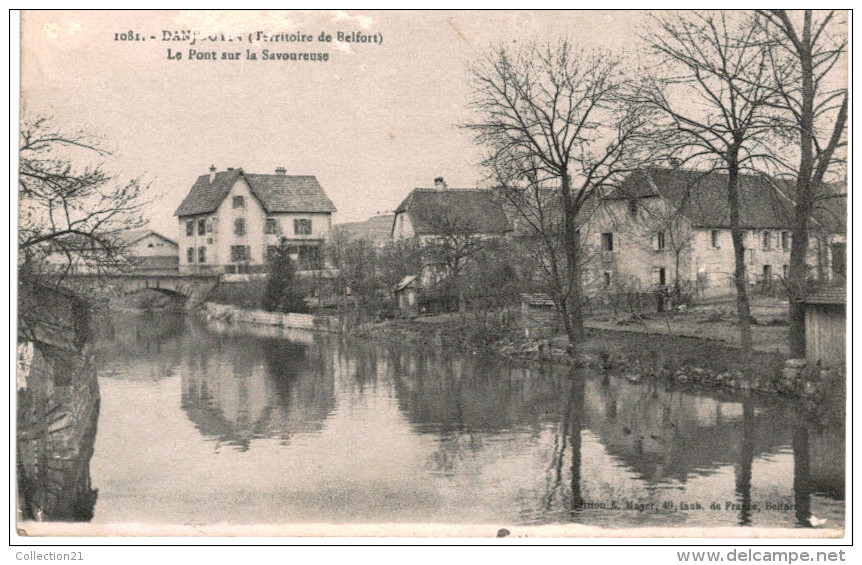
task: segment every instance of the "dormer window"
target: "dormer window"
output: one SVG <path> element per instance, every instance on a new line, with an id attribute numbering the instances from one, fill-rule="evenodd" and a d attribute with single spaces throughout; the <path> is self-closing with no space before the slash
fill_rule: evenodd
<path id="1" fill-rule="evenodd" d="M 245 209 L 245 204 L 244 197 L 240 195 L 235 195 L 237 196 L 233 196 L 232 202 L 233 204 L 233 208 L 236 209 Z"/>

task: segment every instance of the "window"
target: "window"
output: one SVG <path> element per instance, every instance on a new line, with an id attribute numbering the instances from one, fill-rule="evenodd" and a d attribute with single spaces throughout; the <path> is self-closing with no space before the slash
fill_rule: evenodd
<path id="1" fill-rule="evenodd" d="M 789 274 L 789 265 L 785 264 L 782 266 L 782 270 L 783 278 L 786 279 L 787 279 Z"/>
<path id="2" fill-rule="evenodd" d="M 602 250 L 605 251 L 610 251 L 610 252 L 614 251 L 614 242 L 613 233 L 601 233 L 602 246 Z"/>
<path id="3" fill-rule="evenodd" d="M 772 246 L 772 233 L 768 231 L 764 231 L 762 239 L 763 246 L 763 250 L 771 250 Z"/>
<path id="4" fill-rule="evenodd" d="M 628 210 L 630 215 L 633 219 L 637 219 L 638 207 L 638 202 L 634 199 L 630 199 L 628 202 Z"/>
<path id="5" fill-rule="evenodd" d="M 661 231 L 657 233 L 656 242 L 656 249 L 659 251 L 664 251 L 666 247 L 665 236 L 665 232 Z"/>
<path id="6" fill-rule="evenodd" d="M 213 231 L 213 222 L 212 218 L 208 218 L 206 221 L 206 233 L 212 233 Z"/>
<path id="7" fill-rule="evenodd" d="M 190 220 L 186 222 L 186 236 L 193 236 L 194 234 L 194 220 Z"/>
<path id="8" fill-rule="evenodd" d="M 765 264 L 764 263 L 762 273 L 763 271 L 763 277 L 766 281 L 767 280 L 771 279 L 772 274 L 771 265 L 767 264 Z"/>
<path id="9" fill-rule="evenodd" d="M 206 220 L 204 219 L 199 219 L 197 223 L 198 230 L 197 231 L 198 235 L 205 235 L 206 231 Z"/>
<path id="10" fill-rule="evenodd" d="M 667 284 L 666 279 L 666 270 L 663 266 L 658 269 L 658 281 L 659 285 L 664 286 Z"/>
<path id="11" fill-rule="evenodd" d="M 245 223 L 244 218 L 236 218 L 234 222 L 234 234 L 242 236 L 246 233 L 245 227 Z"/>
<path id="12" fill-rule="evenodd" d="M 714 249 L 719 248 L 719 230 L 711 230 L 710 235 L 710 247 Z"/>
<path id="13" fill-rule="evenodd" d="M 187 250 L 187 263 L 194 263 L 194 253 L 195 251 L 193 247 L 188 247 Z"/>
<path id="14" fill-rule="evenodd" d="M 231 247 L 231 261 L 233 262 L 246 261 L 251 259 L 250 254 L 250 247 L 243 245 L 236 245 Z"/>
<path id="15" fill-rule="evenodd" d="M 202 246 L 198 248 L 198 262 L 201 263 L 205 263 L 206 261 L 206 247 Z"/>
<path id="16" fill-rule="evenodd" d="M 604 285 L 606 288 L 611 286 L 611 273 L 609 272 L 605 272 L 603 273 Z"/>
<path id="17" fill-rule="evenodd" d="M 240 195 L 236 195 L 238 196 L 233 196 L 232 204 L 234 209 L 243 209 L 245 208 L 244 197 Z"/>
<path id="18" fill-rule="evenodd" d="M 297 235 L 310 235 L 312 232 L 312 225 L 310 219 L 294 219 L 294 233 Z"/>
<path id="19" fill-rule="evenodd" d="M 277 220 L 269 218 L 265 220 L 264 231 L 265 234 L 277 234 Z"/>
<path id="20" fill-rule="evenodd" d="M 790 250 L 790 233 L 787 231 L 781 231 L 781 248 L 784 250 Z"/>
<path id="21" fill-rule="evenodd" d="M 266 251 L 265 255 L 268 260 L 271 260 L 277 256 L 278 252 L 278 247 L 273 245 L 270 245 L 266 246 Z"/>

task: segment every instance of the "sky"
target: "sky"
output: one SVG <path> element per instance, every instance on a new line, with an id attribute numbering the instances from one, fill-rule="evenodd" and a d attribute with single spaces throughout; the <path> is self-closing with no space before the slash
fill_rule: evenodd
<path id="1" fill-rule="evenodd" d="M 495 46 L 569 38 L 579 46 L 631 51 L 642 12 L 537 12 L 515 11 L 475 12 L 313 12 L 275 12 L 151 11 L 143 12 L 25 11 L 21 18 L 21 104 L 24 115 L 50 115 L 59 128 L 91 133 L 113 152 L 105 165 L 124 178 L 140 177 L 150 182 L 154 203 L 145 211 L 153 228 L 175 238 L 178 233 L 173 213 L 196 179 L 214 164 L 220 171 L 232 166 L 253 173 L 271 173 L 281 165 L 290 174 L 315 175 L 337 208 L 334 223 L 357 221 L 395 208 L 414 187 L 432 186 L 434 177 L 443 176 L 450 187 L 482 187 L 485 175 L 479 164 L 482 154 L 467 132 L 456 126 L 469 118 L 469 69 Z M 243 38 L 237 42 L 163 41 L 163 36 L 183 30 Z M 328 53 L 328 62 L 262 60 L 262 51 Z M 249 35 L 259 31 L 271 36 L 291 34 L 313 35 L 313 42 L 248 42 Z M 189 51 L 241 52 L 240 60 L 189 60 Z M 359 32 L 372 40 L 366 43 L 337 42 L 337 33 Z M 124 41 L 116 35 L 132 30 L 146 41 Z M 332 43 L 317 42 L 321 31 L 333 35 Z M 246 48 L 258 54 L 255 62 L 245 58 Z M 168 51 L 182 53 L 182 60 L 168 59 Z"/>

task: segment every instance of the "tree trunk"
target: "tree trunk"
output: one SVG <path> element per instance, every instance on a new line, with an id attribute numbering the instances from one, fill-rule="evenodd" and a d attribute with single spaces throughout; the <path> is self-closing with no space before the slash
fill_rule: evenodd
<path id="1" fill-rule="evenodd" d="M 576 223 L 577 210 L 571 192 L 571 178 L 565 170 L 561 176 L 561 193 L 564 211 L 564 241 L 567 264 L 567 273 L 570 290 L 567 297 L 565 310 L 567 314 L 565 324 L 570 344 L 575 345 L 583 339 L 584 333 L 584 327 L 582 307 L 583 301 L 583 288 L 580 270 L 580 248 L 579 235 Z"/>
<path id="2" fill-rule="evenodd" d="M 739 146 L 735 145 L 730 149 L 727 161 L 729 174 L 728 183 L 728 199 L 730 211 L 730 219 L 731 233 L 734 249 L 735 269 L 734 276 L 737 295 L 737 314 L 740 333 L 741 346 L 744 351 L 750 351 L 752 347 L 752 337 L 750 319 L 750 308 L 748 294 L 747 270 L 745 264 L 745 249 L 743 239 L 743 231 L 740 226 L 740 222 L 738 182 L 739 173 L 738 156 Z"/>
<path id="3" fill-rule="evenodd" d="M 797 178 L 795 199 L 796 203 L 792 229 L 791 253 L 788 276 L 789 310 L 789 346 L 791 358 L 805 358 L 805 321 L 803 300 L 807 277 L 806 257 L 809 244 L 809 220 L 813 209 L 814 199 L 811 182 L 814 165 L 813 149 L 814 99 L 813 64 L 810 39 L 811 29 L 811 13 L 807 10 L 804 15 L 803 36 L 799 51 L 802 75 L 801 111 L 800 116 L 800 164 Z"/>

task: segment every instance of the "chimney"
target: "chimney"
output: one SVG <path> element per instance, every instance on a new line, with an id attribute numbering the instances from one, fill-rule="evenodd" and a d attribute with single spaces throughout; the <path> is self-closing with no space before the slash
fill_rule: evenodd
<path id="1" fill-rule="evenodd" d="M 435 189 L 444 190 L 448 187 L 448 186 L 444 180 L 445 179 L 441 176 L 434 179 L 434 183 Z"/>
<path id="2" fill-rule="evenodd" d="M 211 165 L 209 169 L 210 173 L 210 184 L 214 183 L 216 173 L 216 169 L 215 165 Z"/>
<path id="3" fill-rule="evenodd" d="M 277 167 L 275 170 L 276 175 L 280 175 L 282 176 L 286 175 L 286 169 L 283 167 Z"/>

